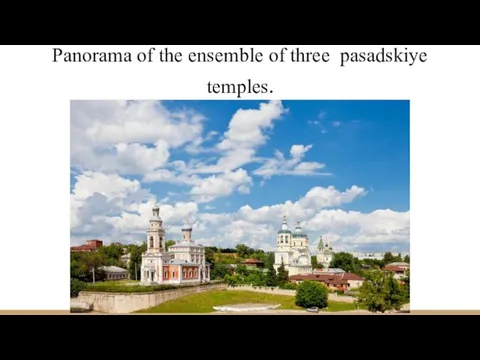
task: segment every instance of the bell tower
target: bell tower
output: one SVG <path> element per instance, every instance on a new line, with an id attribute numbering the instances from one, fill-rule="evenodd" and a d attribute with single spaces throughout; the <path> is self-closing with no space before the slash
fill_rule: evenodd
<path id="1" fill-rule="evenodd" d="M 160 209 L 156 201 L 152 209 L 152 216 L 149 222 L 149 227 L 147 231 L 147 253 L 158 253 L 163 252 L 165 245 L 165 231 L 162 226 L 163 222 L 159 215 Z"/>

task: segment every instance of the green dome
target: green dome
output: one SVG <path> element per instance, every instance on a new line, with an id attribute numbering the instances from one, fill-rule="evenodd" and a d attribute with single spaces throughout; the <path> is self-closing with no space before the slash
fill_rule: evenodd
<path id="1" fill-rule="evenodd" d="M 281 233 L 287 234 L 291 234 L 293 233 L 289 230 L 280 230 L 276 233 L 279 234 L 283 234 Z"/>
<path id="2" fill-rule="evenodd" d="M 293 238 L 307 238 L 307 235 L 302 233 L 294 233 L 293 236 Z"/>

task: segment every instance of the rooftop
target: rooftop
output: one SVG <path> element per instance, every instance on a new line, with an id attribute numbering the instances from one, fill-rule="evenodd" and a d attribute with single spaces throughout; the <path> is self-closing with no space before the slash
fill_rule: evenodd
<path id="1" fill-rule="evenodd" d="M 195 242 L 190 242 L 184 241 L 171 246 L 169 246 L 169 249 L 175 248 L 188 247 L 192 247 L 203 248 L 203 246 L 199 244 L 193 243 Z"/>
<path id="2" fill-rule="evenodd" d="M 264 262 L 259 260 L 253 259 L 247 259 L 241 263 L 246 264 L 264 264 Z"/>
<path id="3" fill-rule="evenodd" d="M 200 266 L 201 264 L 189 262 L 187 260 L 173 259 L 169 261 L 168 260 L 168 264 L 175 265 L 181 265 L 196 266 Z"/>
<path id="4" fill-rule="evenodd" d="M 290 280 L 303 281 L 307 280 L 316 281 L 322 282 L 327 284 L 336 285 L 346 284 L 349 281 L 360 281 L 364 279 L 356 274 L 350 273 L 343 273 L 341 274 L 317 274 L 299 275 L 289 276 Z"/>
<path id="5" fill-rule="evenodd" d="M 394 262 L 392 263 L 385 265 L 388 266 L 399 266 L 408 267 L 411 265 L 405 262 Z"/>
<path id="6" fill-rule="evenodd" d="M 124 273 L 128 272 L 127 270 L 116 266 L 103 266 L 98 269 L 100 269 L 108 273 Z"/>
<path id="7" fill-rule="evenodd" d="M 383 270 L 387 271 L 398 272 L 403 272 L 405 271 L 405 267 L 398 266 L 386 265 Z"/>

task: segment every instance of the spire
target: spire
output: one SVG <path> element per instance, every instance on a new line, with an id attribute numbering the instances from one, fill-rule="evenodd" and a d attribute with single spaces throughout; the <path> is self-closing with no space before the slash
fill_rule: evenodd
<path id="1" fill-rule="evenodd" d="M 154 196 L 153 200 L 153 204 L 154 204 L 152 209 L 155 210 L 159 209 L 159 207 L 156 199 Z"/>
<path id="2" fill-rule="evenodd" d="M 159 222 L 161 223 L 162 221 L 160 217 L 160 208 L 156 200 L 154 200 L 154 204 L 152 208 L 152 216 L 150 220 L 150 221 Z"/>
<path id="3" fill-rule="evenodd" d="M 318 247 L 319 250 L 322 250 L 324 246 L 323 243 L 323 239 L 321 235 L 320 237 Z"/>
<path id="4" fill-rule="evenodd" d="M 185 223 L 181 230 L 182 231 L 183 241 L 186 242 L 192 242 L 192 228 L 190 224 L 188 217 L 186 220 L 185 218 Z"/>
<path id="5" fill-rule="evenodd" d="M 185 220 L 184 225 L 182 229 L 182 231 L 191 231 L 192 229 L 191 224 L 190 226 L 190 222 L 188 216 Z"/>
<path id="6" fill-rule="evenodd" d="M 297 233 L 301 233 L 302 229 L 300 225 L 300 221 L 297 221 L 295 229 L 296 234 Z"/>
<path id="7" fill-rule="evenodd" d="M 284 210 L 282 220 L 282 230 L 288 230 L 287 219 L 286 211 L 286 207 L 284 207 Z"/>

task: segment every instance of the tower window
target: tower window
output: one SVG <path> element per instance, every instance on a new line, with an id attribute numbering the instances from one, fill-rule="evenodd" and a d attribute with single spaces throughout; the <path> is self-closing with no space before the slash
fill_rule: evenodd
<path id="1" fill-rule="evenodd" d="M 154 240 L 153 237 L 150 237 L 150 247 L 151 247 L 155 246 L 152 244 L 154 244 Z"/>

